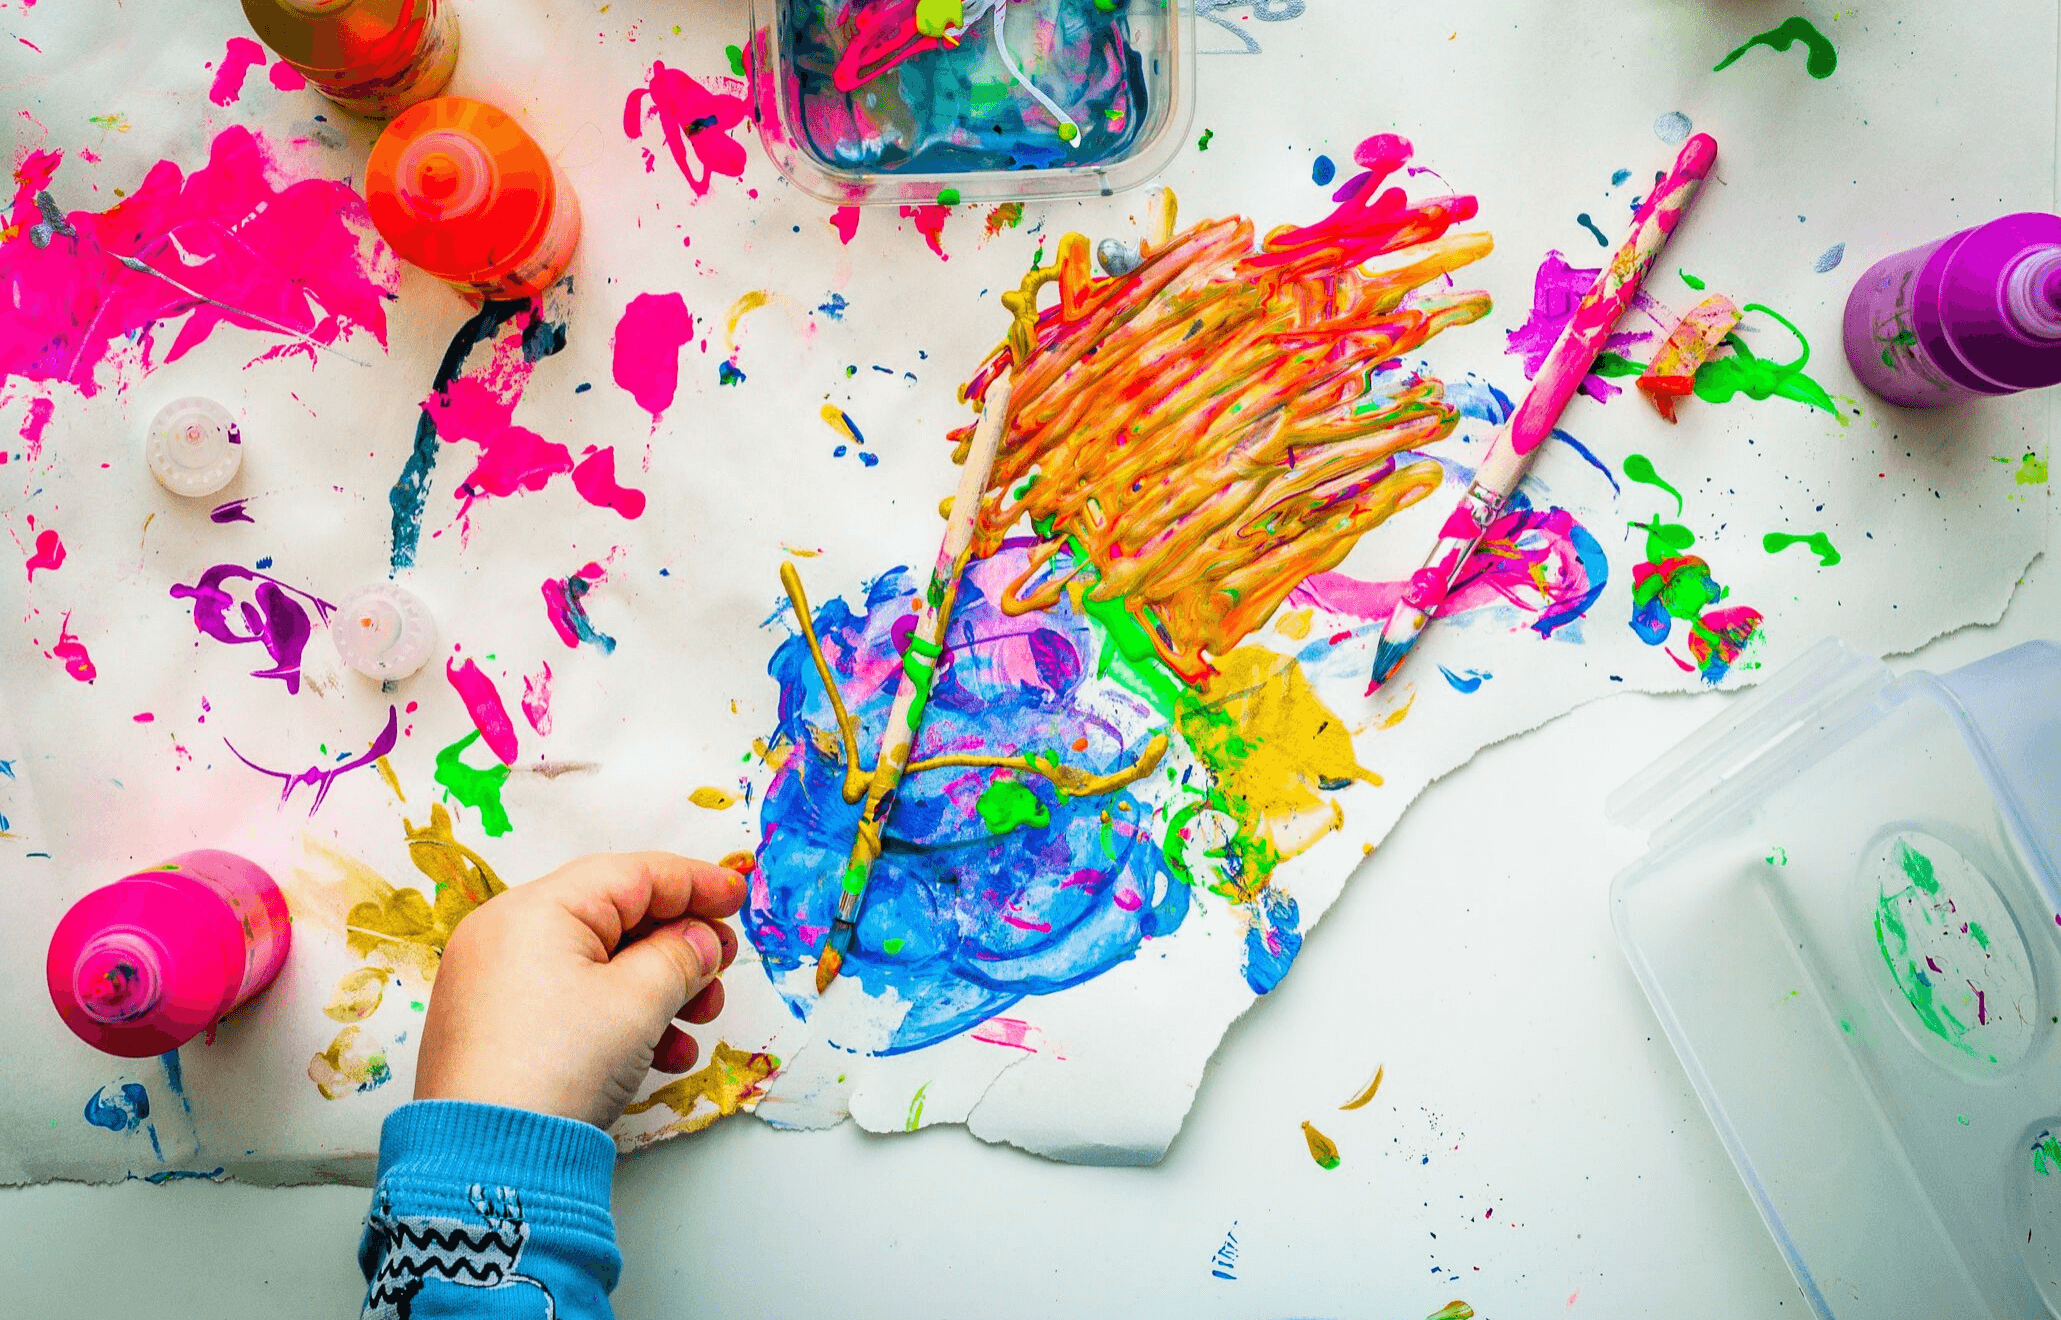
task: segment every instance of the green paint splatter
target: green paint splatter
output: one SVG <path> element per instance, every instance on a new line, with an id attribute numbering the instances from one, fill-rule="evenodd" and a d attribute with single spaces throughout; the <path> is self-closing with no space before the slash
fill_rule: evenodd
<path id="1" fill-rule="evenodd" d="M 942 38 L 949 30 L 963 28 L 965 19 L 962 0 L 918 0 L 915 17 L 915 25 L 918 32 L 924 36 L 932 38 Z"/>
<path id="2" fill-rule="evenodd" d="M 1647 532 L 1646 555 L 1648 562 L 1657 564 L 1685 553 L 1695 544 L 1696 537 L 1685 525 L 1664 523 L 1657 514 L 1649 524 L 1631 523 L 1631 527 Z"/>
<path id="3" fill-rule="evenodd" d="M 1688 272 L 1684 269 L 1678 268 L 1678 275 L 1686 286 L 1693 290 L 1700 291 L 1705 290 L 1707 285 L 1705 280 Z"/>
<path id="4" fill-rule="evenodd" d="M 977 802 L 977 809 L 988 830 L 995 835 L 1006 834 L 1025 826 L 1044 828 L 1050 825 L 1050 811 L 1031 789 L 1013 780 L 998 780 L 992 782 L 982 793 Z"/>
<path id="5" fill-rule="evenodd" d="M 955 187 L 946 187 L 939 190 L 937 197 L 938 205 L 948 207 L 957 205 L 961 200 L 960 190 Z"/>
<path id="6" fill-rule="evenodd" d="M 1774 554 L 1794 545 L 1804 545 L 1818 556 L 1821 567 L 1831 567 L 1841 562 L 1842 557 L 1826 533 L 1821 532 L 1804 535 L 1799 535 L 1771 532 L 1763 536 L 1763 546 L 1768 553 Z"/>
<path id="7" fill-rule="evenodd" d="M 1789 860 L 1785 848 L 1779 846 L 1763 859 L 1767 864 L 1773 866 L 1787 866 Z"/>
<path id="8" fill-rule="evenodd" d="M 1599 354 L 1591 368 L 1591 374 L 1609 378 L 1636 377 L 1644 374 L 1646 366 L 1614 352 L 1606 351 Z"/>
<path id="9" fill-rule="evenodd" d="M 896 936 L 883 940 L 882 948 L 885 953 L 891 956 L 899 954 L 906 946 L 906 938 Z"/>
<path id="10" fill-rule="evenodd" d="M 1078 137 L 1080 129 L 1071 122 L 1062 122 L 1058 127 L 1057 132 L 1063 141 L 1072 142 Z"/>
<path id="11" fill-rule="evenodd" d="M 1713 72 L 1722 71 L 1737 61 L 1755 46 L 1765 46 L 1777 52 L 1785 52 L 1800 42 L 1806 49 L 1806 71 L 1812 78 L 1821 80 L 1830 77 L 1837 68 L 1837 54 L 1832 42 L 1805 17 L 1797 16 L 1787 20 L 1775 28 L 1756 34 L 1730 53 L 1714 67 Z"/>
<path id="12" fill-rule="evenodd" d="M 2043 1131 L 2036 1140 L 2032 1148 L 2034 1171 L 2044 1176 L 2052 1174 L 2056 1168 L 2061 1168 L 2061 1139 L 2057 1139 L 2050 1131 Z"/>
<path id="13" fill-rule="evenodd" d="M 1940 886 L 1936 876 L 1934 864 L 1930 859 L 1910 846 L 1908 842 L 1900 840 L 1898 844 L 1900 865 L 1906 875 L 1918 889 L 1929 896 L 1938 894 Z"/>
<path id="14" fill-rule="evenodd" d="M 485 769 L 474 768 L 462 760 L 463 752 L 482 737 L 477 729 L 439 751 L 435 759 L 434 781 L 443 787 L 448 797 L 480 812 L 484 832 L 492 838 L 509 833 L 512 827 L 502 802 L 502 793 L 512 771 L 509 765 L 497 763 Z"/>
<path id="15" fill-rule="evenodd" d="M 1851 1020 L 1843 1018 L 1838 1022 L 1843 1032 L 1851 1035 L 1854 1029 Z"/>
<path id="16" fill-rule="evenodd" d="M 1214 129 L 1205 129 L 1197 141 L 1198 151 L 1207 151 L 1214 136 Z"/>
<path id="17" fill-rule="evenodd" d="M 921 1125 L 925 1098 L 929 1083 L 927 1082 L 920 1086 L 912 1097 L 905 1122 L 905 1131 L 910 1132 L 917 1131 Z"/>
<path id="18" fill-rule="evenodd" d="M 1921 1025 L 1954 1048 L 1975 1058 L 1997 1063 L 1997 1056 L 1979 1050 L 1967 1038 L 1972 1030 L 1936 994 L 1932 976 L 1924 960 L 1912 952 L 1911 932 L 1905 921 L 1902 909 L 1907 902 L 1931 926 L 1938 903 L 1925 903 L 1918 895 L 1936 899 L 1941 888 L 1931 859 L 1899 839 L 1897 856 L 1902 872 L 1912 883 L 1896 892 L 1880 891 L 1874 925 L 1878 948 L 1895 984 L 1911 1007 Z"/>
<path id="19" fill-rule="evenodd" d="M 1741 311 L 1761 311 L 1774 319 L 1794 336 L 1802 352 L 1794 362 L 1780 363 L 1758 357 L 1736 333 L 1728 334 L 1724 342 L 1734 350 L 1732 355 L 1707 360 L 1694 376 L 1694 391 L 1698 398 L 1713 404 L 1727 403 L 1740 392 L 1757 401 L 1779 396 L 1827 411 L 1845 426 L 1847 419 L 1840 414 L 1825 388 L 1802 371 L 1811 356 L 1809 343 L 1793 323 L 1764 304 L 1747 304 Z"/>
<path id="20" fill-rule="evenodd" d="M 1990 948 L 1990 940 L 1984 927 L 1978 922 L 1970 920 L 1967 924 L 1967 932 L 1981 950 L 1987 952 Z"/>
<path id="21" fill-rule="evenodd" d="M 2049 480 L 2050 472 L 2049 463 L 2035 452 L 2028 452 L 2020 458 L 1998 457 L 1992 460 L 2006 466 L 2017 462 L 2018 468 L 2014 475 L 2015 484 L 2023 486 L 2044 484 Z"/>
<path id="22" fill-rule="evenodd" d="M 841 882 L 842 891 L 847 894 L 859 894 L 864 892 L 870 872 L 866 864 L 851 861 L 848 865 Z"/>
<path id="23" fill-rule="evenodd" d="M 936 680 L 936 666 L 943 648 L 911 633 L 903 658 L 903 670 L 912 687 L 914 697 L 907 713 L 907 725 L 912 734 L 918 731 Z"/>
<path id="24" fill-rule="evenodd" d="M 726 54 L 733 75 L 743 77 L 746 73 L 744 54 L 740 46 L 733 44 L 726 47 Z"/>
<path id="25" fill-rule="evenodd" d="M 1965 1126 L 1970 1126 L 1970 1121 L 1966 1115 L 1957 1115 L 1957 1120 L 1960 1125 Z"/>
<path id="26" fill-rule="evenodd" d="M 422 1001 L 414 1000 L 410 1002 L 410 1007 L 412 1011 L 421 1012 L 425 1011 L 425 1005 Z"/>
<path id="27" fill-rule="evenodd" d="M 1632 453 L 1624 460 L 1623 469 L 1627 478 L 1634 482 L 1656 487 L 1673 496 L 1677 504 L 1677 515 L 1681 515 L 1685 508 L 1685 502 L 1681 493 L 1658 475 L 1655 466 L 1649 458 L 1641 454 Z"/>

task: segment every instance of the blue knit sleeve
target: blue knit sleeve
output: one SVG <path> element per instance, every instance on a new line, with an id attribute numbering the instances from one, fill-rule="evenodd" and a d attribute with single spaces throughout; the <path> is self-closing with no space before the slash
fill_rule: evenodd
<path id="1" fill-rule="evenodd" d="M 416 1101 L 393 1111 L 383 1126 L 377 1179 L 358 1254 L 368 1284 L 364 1320 L 429 1320 L 461 1316 L 474 1320 L 606 1320 L 621 1264 L 609 1205 L 616 1150 L 602 1130 L 574 1120 L 485 1104 L 450 1101 Z"/>

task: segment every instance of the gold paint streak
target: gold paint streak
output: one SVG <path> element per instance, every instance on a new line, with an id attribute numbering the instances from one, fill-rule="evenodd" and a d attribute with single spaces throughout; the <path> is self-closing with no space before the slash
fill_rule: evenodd
<path id="1" fill-rule="evenodd" d="M 406 798 L 388 757 L 382 756 L 375 761 L 376 769 L 398 802 L 405 804 Z"/>
<path id="2" fill-rule="evenodd" d="M 790 555 L 801 558 L 815 558 L 824 552 L 820 549 L 809 549 L 795 546 L 782 542 L 781 547 L 784 552 Z"/>
<path id="3" fill-rule="evenodd" d="M 374 1060 L 384 1061 L 383 1051 L 360 1049 L 361 1027 L 351 1024 L 340 1031 L 326 1050 L 311 1057 L 306 1074 L 325 1099 L 337 1100 L 354 1093 L 374 1077 Z"/>
<path id="4" fill-rule="evenodd" d="M 416 888 L 398 888 L 357 858 L 312 835 L 303 834 L 303 849 L 330 865 L 338 879 L 322 887 L 321 897 L 342 910 L 342 925 L 349 950 L 364 957 L 376 955 L 397 965 L 410 967 L 432 981 L 451 934 L 464 917 L 506 887 L 482 858 L 454 839 L 449 813 L 441 803 L 432 803 L 430 824 L 420 830 L 403 818 L 411 862 L 433 885 L 434 901 Z M 322 885 L 306 871 L 296 870 L 296 879 L 307 884 Z"/>
<path id="5" fill-rule="evenodd" d="M 766 1082 L 779 1072 L 780 1060 L 771 1054 L 746 1052 L 719 1041 L 708 1064 L 655 1090 L 650 1096 L 625 1108 L 626 1115 L 640 1114 L 661 1106 L 671 1109 L 679 1120 L 664 1127 L 663 1134 L 700 1132 L 721 1118 L 755 1106 Z"/>
<path id="6" fill-rule="evenodd" d="M 842 748 L 845 773 L 842 793 L 846 803 L 857 803 L 866 793 L 870 777 L 858 762 L 857 737 L 860 727 L 847 710 L 813 624 L 812 615 L 799 573 L 790 562 L 780 564 L 779 575 L 819 675 L 825 686 L 837 722 Z"/>
<path id="7" fill-rule="evenodd" d="M 1275 618 L 1274 631 L 1293 640 L 1303 640 L 1307 638 L 1312 626 L 1313 610 L 1306 608 L 1284 612 Z"/>
<path id="8" fill-rule="evenodd" d="M 1340 1159 L 1338 1148 L 1331 1140 L 1319 1131 L 1308 1121 L 1303 1121 L 1301 1126 L 1311 1158 L 1321 1166 L 1328 1168 L 1333 1167 Z"/>
<path id="9" fill-rule="evenodd" d="M 1377 1066 L 1377 1070 L 1371 1082 L 1357 1096 L 1340 1106 L 1341 1110 L 1350 1111 L 1362 1108 L 1372 1101 L 1381 1086 L 1385 1072 L 1385 1067 Z"/>
<path id="10" fill-rule="evenodd" d="M 1140 780 L 1155 769 L 1169 748 L 1168 735 L 1159 734 L 1150 739 L 1132 764 L 1106 775 L 1096 777 L 1077 767 L 1026 756 L 988 757 L 973 755 L 949 755 L 930 758 L 911 764 L 906 771 L 910 774 L 946 767 L 1003 768 L 1042 775 L 1064 794 L 1075 798 L 1106 795 Z"/>
<path id="11" fill-rule="evenodd" d="M 730 306 L 726 317 L 725 340 L 726 349 L 734 351 L 736 347 L 735 337 L 740 323 L 744 316 L 767 305 L 774 295 L 764 290 L 754 290 L 743 295 Z"/>
<path id="12" fill-rule="evenodd" d="M 383 965 L 374 964 L 359 968 L 346 974 L 339 982 L 331 1001 L 324 1009 L 326 1015 L 340 1022 L 356 1022 L 371 1016 L 381 1005 L 385 986 L 392 969 Z"/>
<path id="13" fill-rule="evenodd" d="M 711 786 L 704 786 L 696 789 L 689 795 L 688 800 L 694 806 L 709 810 L 725 810 L 737 804 L 741 800 L 736 794 Z"/>
<path id="14" fill-rule="evenodd" d="M 1413 691 L 1409 698 L 1398 708 L 1384 717 L 1379 724 L 1380 729 L 1391 729 L 1399 725 L 1407 719 L 1413 707 L 1417 694 Z"/>

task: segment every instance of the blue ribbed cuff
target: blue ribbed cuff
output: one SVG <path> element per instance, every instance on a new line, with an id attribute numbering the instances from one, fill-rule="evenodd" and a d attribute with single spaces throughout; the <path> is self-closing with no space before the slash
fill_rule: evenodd
<path id="1" fill-rule="evenodd" d="M 538 1210 L 552 1209 L 586 1223 L 567 1224 L 613 1237 L 610 1201 L 616 1153 L 612 1139 L 591 1124 L 553 1115 L 467 1101 L 429 1100 L 407 1103 L 391 1113 L 383 1124 L 378 1171 L 379 1185 L 395 1192 L 463 1197 L 473 1185 L 520 1188 L 525 1201 Z"/>

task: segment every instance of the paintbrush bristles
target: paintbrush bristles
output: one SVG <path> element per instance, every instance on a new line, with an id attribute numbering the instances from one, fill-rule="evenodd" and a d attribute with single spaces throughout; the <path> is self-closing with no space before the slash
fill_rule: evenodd
<path id="1" fill-rule="evenodd" d="M 840 973 L 843 958 L 842 954 L 830 945 L 826 936 L 826 942 L 820 953 L 815 980 L 816 993 L 821 996 Z"/>

